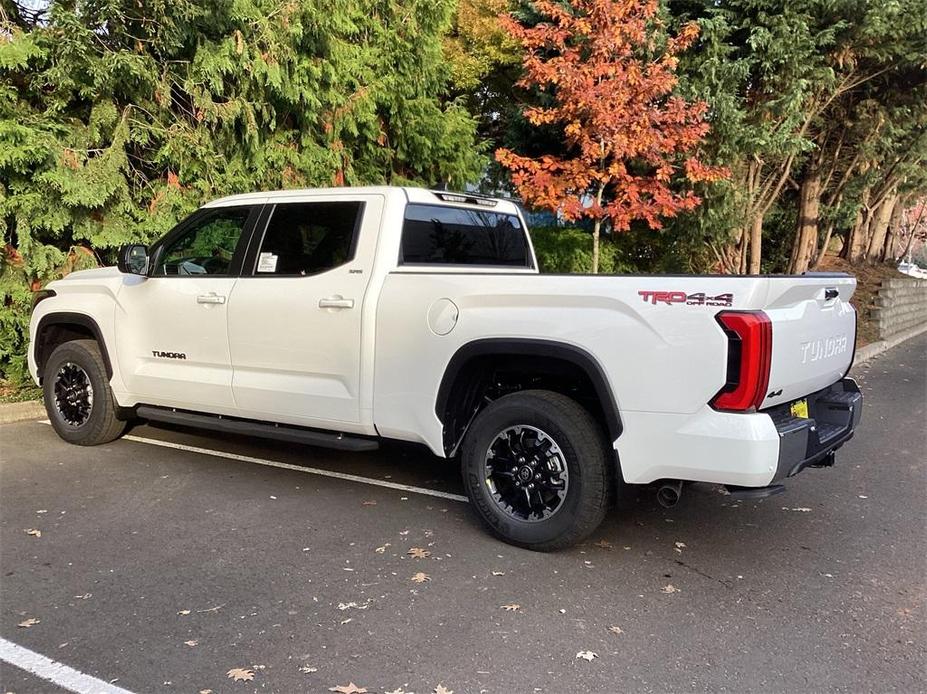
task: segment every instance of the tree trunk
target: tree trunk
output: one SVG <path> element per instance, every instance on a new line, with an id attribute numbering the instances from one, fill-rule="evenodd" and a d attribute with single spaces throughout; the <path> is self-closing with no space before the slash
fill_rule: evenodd
<path id="1" fill-rule="evenodd" d="M 907 233 L 905 248 L 898 260 L 906 259 L 910 262 L 910 254 L 921 219 L 927 207 L 927 201 L 922 200 L 919 204 L 919 211 L 917 216 L 913 223 L 909 223 L 905 224 Z M 902 219 L 905 218 L 903 213 Z"/>
<path id="2" fill-rule="evenodd" d="M 593 247 L 592 270 L 592 274 L 598 274 L 600 247 L 600 235 L 602 220 L 598 215 L 595 220 L 593 234 Z M 604 191 L 604 184 L 600 182 L 598 186 L 596 197 L 596 205 L 599 209 L 599 215 L 601 212 L 601 207 Z"/>
<path id="3" fill-rule="evenodd" d="M 761 269 L 762 247 L 763 215 L 757 214 L 751 222 L 750 229 L 750 251 L 749 274 L 760 274 Z"/>
<path id="4" fill-rule="evenodd" d="M 907 202 L 905 198 L 899 196 L 896 200 L 889 223 L 888 231 L 881 259 L 881 261 L 891 260 L 896 261 L 895 247 L 901 235 L 904 209 Z"/>
<path id="5" fill-rule="evenodd" d="M 799 209 L 799 219 L 789 265 L 788 272 L 794 274 L 800 274 L 807 271 L 817 247 L 821 185 L 820 170 L 816 167 L 812 167 L 802 182 L 800 190 Z"/>
<path id="6" fill-rule="evenodd" d="M 823 243 L 815 257 L 810 267 L 815 270 L 819 269 L 828 251 L 828 249 L 832 236 L 834 228 L 834 223 L 830 222 L 827 226 Z"/>
<path id="7" fill-rule="evenodd" d="M 871 213 L 870 234 L 869 241 L 865 255 L 868 260 L 877 260 L 881 253 L 885 242 L 885 238 L 889 224 L 898 196 L 893 191 L 883 199 L 876 209 Z"/>
<path id="8" fill-rule="evenodd" d="M 748 227 L 745 226 L 741 231 L 741 235 L 737 251 L 738 252 L 736 273 L 742 275 L 747 273 L 748 267 L 749 235 Z"/>
<path id="9" fill-rule="evenodd" d="M 857 213 L 855 221 L 849 232 L 843 255 L 849 262 L 854 263 L 859 261 L 864 253 L 868 242 L 867 234 L 871 212 L 869 208 L 869 202 L 871 191 L 868 187 L 862 191 L 861 198 L 861 206 Z"/>

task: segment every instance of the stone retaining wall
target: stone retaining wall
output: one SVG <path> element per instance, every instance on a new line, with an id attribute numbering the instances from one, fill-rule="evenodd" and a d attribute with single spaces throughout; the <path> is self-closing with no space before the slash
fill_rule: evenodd
<path id="1" fill-rule="evenodd" d="M 889 339 L 898 334 L 927 325 L 927 279 L 888 279 L 883 281 L 870 312 L 871 317 L 877 324 L 881 340 Z"/>

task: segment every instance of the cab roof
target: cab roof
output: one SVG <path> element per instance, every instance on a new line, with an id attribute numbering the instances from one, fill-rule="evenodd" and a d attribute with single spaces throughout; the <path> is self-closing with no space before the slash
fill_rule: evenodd
<path id="1" fill-rule="evenodd" d="M 308 199 L 336 195 L 340 196 L 363 195 L 381 195 L 385 197 L 404 196 L 407 202 L 423 204 L 470 205 L 506 214 L 517 214 L 518 209 L 514 201 L 510 199 L 489 197 L 478 193 L 435 190 L 413 187 L 385 186 L 365 186 L 363 187 L 337 187 L 297 189 L 253 192 L 229 196 L 210 201 L 203 206 L 207 208 L 272 202 L 278 199 L 286 199 L 291 202 L 304 198 Z"/>

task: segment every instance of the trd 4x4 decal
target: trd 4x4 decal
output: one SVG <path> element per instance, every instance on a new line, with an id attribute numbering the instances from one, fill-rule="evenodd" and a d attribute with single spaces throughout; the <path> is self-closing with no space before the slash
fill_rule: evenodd
<path id="1" fill-rule="evenodd" d="M 730 307 L 732 306 L 734 297 L 733 293 L 726 293 L 712 296 L 702 292 L 690 294 L 677 291 L 660 291 L 644 290 L 637 292 L 644 302 L 653 304 L 664 303 L 668 305 L 679 303 L 688 305 Z"/>

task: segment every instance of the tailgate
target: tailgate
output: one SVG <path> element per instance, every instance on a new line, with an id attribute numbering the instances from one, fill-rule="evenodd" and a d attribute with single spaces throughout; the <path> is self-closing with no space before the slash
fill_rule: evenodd
<path id="1" fill-rule="evenodd" d="M 772 322 L 772 351 L 768 395 L 761 407 L 765 408 L 797 399 L 826 387 L 841 379 L 849 369 L 855 348 L 856 313 L 849 301 L 856 287 L 856 279 L 847 275 L 825 276 L 806 275 L 799 277 L 769 278 L 768 293 L 764 310 Z"/>

